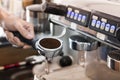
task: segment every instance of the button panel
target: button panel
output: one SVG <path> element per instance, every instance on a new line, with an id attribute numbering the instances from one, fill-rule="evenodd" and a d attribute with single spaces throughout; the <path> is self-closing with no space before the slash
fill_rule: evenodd
<path id="1" fill-rule="evenodd" d="M 70 21 L 78 24 L 84 27 L 88 27 L 93 30 L 97 32 L 99 32 L 103 34 L 111 36 L 116 37 L 116 36 L 118 32 L 119 31 L 117 31 L 119 27 L 120 29 L 120 18 L 116 17 L 112 15 L 107 14 L 102 12 L 92 10 L 91 12 L 78 8 L 72 6 L 68 6 L 67 9 L 66 13 L 65 18 Z"/>
<path id="2" fill-rule="evenodd" d="M 95 11 L 96 12 L 92 12 L 90 20 L 89 28 L 98 32 L 100 32 L 104 34 L 116 37 L 116 31 L 118 28 L 118 22 L 117 21 L 119 20 L 113 20 L 117 18 L 114 16 L 109 15 L 101 12 Z"/>
<path id="3" fill-rule="evenodd" d="M 90 15 L 91 13 L 85 10 L 77 8 L 70 6 L 68 6 L 66 15 L 66 19 L 72 22 L 74 22 L 83 26 L 88 27 L 88 25 L 89 21 L 88 21 L 90 17 Z"/>

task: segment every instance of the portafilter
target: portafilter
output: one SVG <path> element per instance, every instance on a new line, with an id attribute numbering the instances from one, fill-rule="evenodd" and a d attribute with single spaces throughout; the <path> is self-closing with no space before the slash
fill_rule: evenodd
<path id="1" fill-rule="evenodd" d="M 50 36 L 52 37 L 48 36 L 50 37 L 46 36 L 48 37 L 42 37 L 38 39 L 36 38 L 29 40 L 30 39 L 26 39 L 18 32 L 13 32 L 14 35 L 18 37 L 19 37 L 19 39 L 23 42 L 27 43 L 27 44 L 32 46 L 33 48 L 39 52 L 39 54 L 44 56 L 48 59 L 46 60 L 50 60 L 49 61 L 53 59 L 53 57 L 58 56 L 62 54 L 62 49 L 63 45 L 62 40 L 59 39 L 55 37 Z"/>
<path id="2" fill-rule="evenodd" d="M 74 50 L 81 51 L 89 51 L 96 50 L 98 47 L 98 42 L 93 40 L 89 38 L 86 38 L 82 36 L 78 35 L 72 35 L 69 39 L 69 47 Z"/>
<path id="3" fill-rule="evenodd" d="M 98 42 L 93 40 L 89 38 L 89 39 L 85 37 L 84 37 L 81 35 L 72 35 L 69 39 L 69 47 L 74 50 L 79 51 L 78 56 L 78 62 L 77 63 L 84 67 L 85 65 L 85 53 L 87 53 L 89 51 L 96 50 L 98 47 Z M 82 52 L 81 53 L 81 51 L 82 51 Z"/>

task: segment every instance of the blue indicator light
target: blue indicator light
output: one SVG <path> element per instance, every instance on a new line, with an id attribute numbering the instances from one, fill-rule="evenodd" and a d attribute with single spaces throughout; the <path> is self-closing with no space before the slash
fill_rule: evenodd
<path id="1" fill-rule="evenodd" d="M 75 13 L 74 19 L 77 19 L 78 15 L 78 13 Z"/>
<path id="2" fill-rule="evenodd" d="M 78 15 L 78 13 L 75 13 L 76 18 Z"/>
<path id="3" fill-rule="evenodd" d="M 96 24 L 96 20 L 94 18 L 91 23 L 91 26 L 93 26 L 93 28 Z"/>
<path id="4" fill-rule="evenodd" d="M 67 17 L 69 17 L 70 16 L 72 11 L 68 11 L 67 13 Z"/>
<path id="5" fill-rule="evenodd" d="M 71 12 L 71 14 L 70 18 L 73 18 L 75 13 L 73 12 Z"/>
<path id="6" fill-rule="evenodd" d="M 72 11 L 68 11 L 68 13 L 66 14 L 70 15 Z"/>
<path id="7" fill-rule="evenodd" d="M 116 28 L 113 24 L 110 29 L 110 32 L 113 33 L 114 33 Z"/>
<path id="8" fill-rule="evenodd" d="M 84 16 L 86 15 L 82 16 L 82 21 L 80 21 L 84 23 L 86 19 L 86 16 Z"/>
<path id="9" fill-rule="evenodd" d="M 75 13 L 73 12 L 72 11 L 71 16 L 74 16 Z"/>
<path id="10" fill-rule="evenodd" d="M 110 24 L 106 24 L 105 29 L 105 31 L 109 31 L 110 27 Z"/>
<path id="11" fill-rule="evenodd" d="M 116 27 L 113 25 L 111 27 L 112 30 L 115 30 Z"/>
<path id="12" fill-rule="evenodd" d="M 97 21 L 96 26 L 96 28 L 99 28 L 101 24 L 101 22 L 99 21 Z"/>
<path id="13" fill-rule="evenodd" d="M 100 28 L 102 31 L 105 27 L 105 22 L 102 22 Z"/>
<path id="14" fill-rule="evenodd" d="M 79 21 L 81 21 L 82 17 L 81 13 L 80 15 L 79 13 L 78 20 Z"/>

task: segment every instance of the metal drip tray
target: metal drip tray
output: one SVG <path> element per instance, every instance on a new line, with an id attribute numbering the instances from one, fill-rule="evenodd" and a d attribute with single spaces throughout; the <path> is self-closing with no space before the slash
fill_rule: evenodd
<path id="1" fill-rule="evenodd" d="M 27 70 L 23 71 L 17 72 L 11 76 L 11 80 L 33 80 L 33 75 L 31 70 Z"/>
<path id="2" fill-rule="evenodd" d="M 6 70 L 0 71 L 0 79 L 3 80 L 33 80 L 32 67 L 34 66 L 29 66 L 25 67 L 27 66 L 21 66 L 23 67 L 14 68 Z"/>

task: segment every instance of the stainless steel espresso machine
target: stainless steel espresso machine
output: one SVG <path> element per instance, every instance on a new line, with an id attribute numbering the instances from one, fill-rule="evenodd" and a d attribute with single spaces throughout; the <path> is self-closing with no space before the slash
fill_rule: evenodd
<path id="1" fill-rule="evenodd" d="M 68 50 L 66 54 L 65 55 L 61 57 L 55 56 L 53 60 L 48 64 L 45 62 L 39 65 L 37 65 L 33 68 L 34 80 L 85 80 L 120 80 L 120 50 L 120 13 L 120 3 L 108 0 L 99 0 L 101 1 L 95 0 L 66 0 L 68 1 L 61 0 L 61 3 L 57 4 L 51 3 L 47 3 L 43 0 L 43 4 L 31 5 L 26 8 L 30 10 L 43 12 L 51 14 L 49 19 L 51 26 L 49 27 L 52 27 L 56 25 L 58 25 L 68 30 L 69 35 L 63 39 L 63 50 L 67 49 Z M 102 45 L 107 46 L 109 49 L 106 54 L 102 46 Z M 35 48 L 40 46 L 36 44 L 34 47 Z M 31 45 L 31 42 L 35 42 L 32 39 L 30 42 Z M 67 44 L 65 48 L 64 43 Z M 69 31 L 70 29 L 71 31 L 70 33 Z M 49 52 L 46 53 L 49 54 Z M 70 64 L 67 63 L 70 62 Z M 64 65 L 67 64 L 69 65 Z"/>
<path id="2" fill-rule="evenodd" d="M 73 30 L 74 31 L 80 33 L 79 35 L 81 35 L 81 34 L 86 37 L 86 36 L 88 37 L 87 39 L 90 43 L 90 38 L 101 43 L 99 44 L 103 44 L 109 46 L 109 50 L 105 52 L 107 52 L 107 55 L 104 51 L 101 46 L 96 49 L 97 51 L 96 53 L 95 50 L 87 51 L 84 52 L 85 58 L 85 72 L 86 76 L 93 80 L 118 80 L 120 79 L 119 74 L 120 76 L 119 70 L 120 66 L 119 65 L 119 57 L 120 43 L 119 36 L 120 38 L 119 31 L 119 22 L 120 18 L 119 11 L 119 6 L 120 6 L 119 2 L 110 1 L 104 0 L 99 1 L 95 0 L 85 0 L 87 1 L 79 0 L 70 0 L 63 3 L 63 4 L 68 6 L 66 15 L 65 19 L 63 18 L 59 18 L 61 19 L 57 20 L 54 18 L 51 19 L 51 21 L 55 22 Z M 76 48 L 72 47 L 72 49 L 77 50 L 81 49 L 78 45 Z M 77 40 L 78 39 L 76 36 L 77 39 L 73 39 L 76 40 L 72 42 L 77 43 L 75 42 L 78 41 L 82 42 L 81 39 Z M 105 58 L 106 56 L 106 60 L 103 59 L 103 57 Z M 76 45 L 75 43 L 74 45 Z M 81 43 L 80 45 L 82 45 Z M 92 43 L 91 44 L 92 46 Z M 117 51 L 119 52 L 116 52 Z"/>

